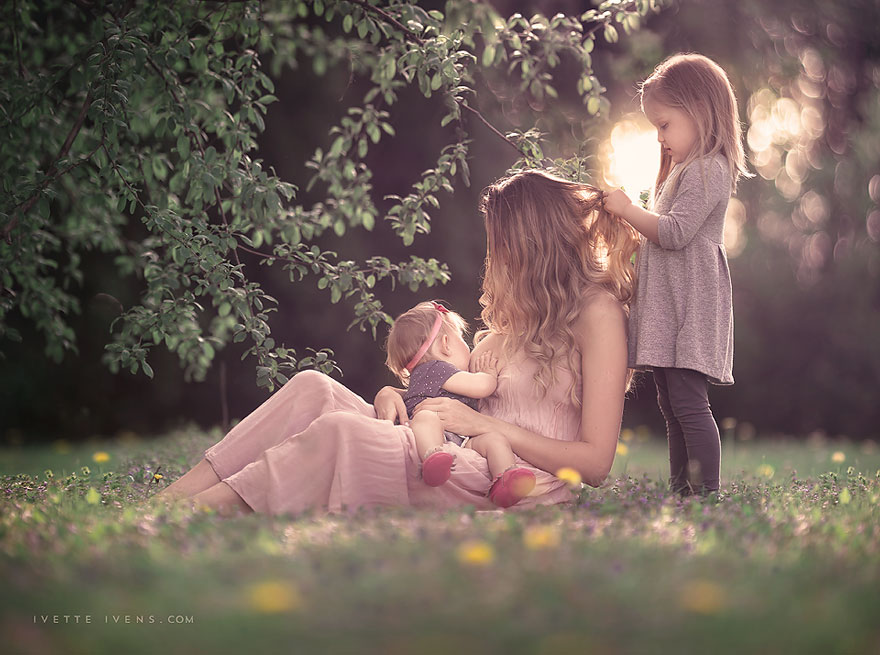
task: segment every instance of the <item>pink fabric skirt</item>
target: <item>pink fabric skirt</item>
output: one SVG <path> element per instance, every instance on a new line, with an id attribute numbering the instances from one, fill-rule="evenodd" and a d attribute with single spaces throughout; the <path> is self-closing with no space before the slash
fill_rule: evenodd
<path id="1" fill-rule="evenodd" d="M 475 451 L 449 443 L 441 447 L 457 456 L 450 481 L 439 487 L 428 487 L 422 480 L 414 435 L 408 427 L 377 419 L 374 407 L 330 377 L 314 371 L 304 371 L 293 378 L 230 431 L 222 440 L 205 451 L 205 457 L 221 480 L 231 488 L 256 512 L 271 514 L 296 514 L 307 510 L 350 511 L 373 506 L 406 506 L 447 508 L 472 505 L 479 509 L 496 509 L 487 496 L 491 481 L 487 461 Z M 519 503 L 515 509 L 568 501 L 573 495 L 548 473 L 531 467 L 518 457 L 518 462 L 534 472 L 539 482 L 532 495 Z"/>

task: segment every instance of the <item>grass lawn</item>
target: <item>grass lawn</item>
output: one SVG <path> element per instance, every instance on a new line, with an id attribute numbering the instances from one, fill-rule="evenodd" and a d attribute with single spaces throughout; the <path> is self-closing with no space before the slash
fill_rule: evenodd
<path id="1" fill-rule="evenodd" d="M 804 442 L 724 439 L 722 494 L 718 503 L 678 499 L 665 492 L 666 444 L 642 432 L 625 431 L 613 473 L 603 488 L 582 490 L 578 504 L 517 513 L 391 509 L 341 516 L 274 517 L 255 515 L 231 519 L 185 509 L 149 510 L 138 502 L 188 469 L 221 434 L 186 430 L 155 440 L 122 439 L 118 442 L 0 450 L 0 481 L 5 499 L 0 508 L 0 627 L 3 653 L 48 653 L 488 653 L 531 654 L 586 653 L 878 653 L 880 647 L 880 452 L 874 444 L 846 444 L 815 439 Z"/>

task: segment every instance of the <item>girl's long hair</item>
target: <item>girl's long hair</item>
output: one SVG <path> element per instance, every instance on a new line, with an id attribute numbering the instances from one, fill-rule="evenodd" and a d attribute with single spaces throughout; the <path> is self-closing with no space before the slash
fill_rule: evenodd
<path id="1" fill-rule="evenodd" d="M 632 257 L 638 246 L 637 232 L 625 222 L 607 213 L 602 206 L 602 191 L 589 185 L 572 182 L 538 170 L 525 170 L 503 179 L 485 189 L 481 204 L 487 231 L 487 252 L 480 304 L 483 308 L 481 316 L 487 330 L 476 334 L 476 343 L 488 333 L 499 333 L 503 339 L 503 349 L 508 355 L 522 351 L 540 363 L 535 380 L 544 393 L 556 380 L 555 371 L 561 366 L 569 370 L 574 381 L 570 390 L 573 402 L 580 404 L 573 384 L 581 377 L 574 328 L 586 295 L 600 289 L 611 293 L 627 310 L 634 293 L 634 272 Z"/>
<path id="2" fill-rule="evenodd" d="M 666 59 L 657 66 L 651 75 L 641 84 L 640 93 L 642 108 L 648 98 L 662 104 L 682 110 L 694 121 L 698 132 L 698 145 L 677 170 L 682 171 L 686 165 L 699 158 L 710 157 L 720 153 L 726 160 L 731 178 L 731 191 L 735 191 L 739 176 L 752 177 L 746 167 L 745 155 L 742 143 L 742 129 L 738 113 L 735 93 L 724 70 L 712 60 L 700 54 L 677 54 Z M 657 197 L 665 182 L 674 183 L 670 177 L 673 167 L 672 157 L 661 149 L 661 163 L 655 185 L 653 197 Z"/>

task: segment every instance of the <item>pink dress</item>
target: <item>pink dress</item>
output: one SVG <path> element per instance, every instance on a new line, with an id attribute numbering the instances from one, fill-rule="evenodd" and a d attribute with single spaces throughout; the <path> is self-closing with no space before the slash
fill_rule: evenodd
<path id="1" fill-rule="evenodd" d="M 405 506 L 447 508 L 472 505 L 479 509 L 496 509 L 486 495 L 492 483 L 486 459 L 473 450 L 448 443 L 441 447 L 457 456 L 450 481 L 439 487 L 429 487 L 422 481 L 415 439 L 410 428 L 377 419 L 374 407 L 327 375 L 305 370 L 293 378 L 227 434 L 222 440 L 205 451 L 205 457 L 221 480 L 233 489 L 256 512 L 271 514 L 295 514 L 311 509 L 338 512 L 373 506 Z M 545 436 L 570 441 L 578 438 L 581 411 L 569 399 L 570 376 L 564 375 L 543 399 L 532 381 L 536 364 L 530 360 L 503 367 L 495 394 L 481 401 L 480 411 Z M 535 472 L 537 483 L 531 495 L 510 509 L 521 509 L 573 500 L 573 494 L 562 480 L 517 458 L 517 462 Z"/>

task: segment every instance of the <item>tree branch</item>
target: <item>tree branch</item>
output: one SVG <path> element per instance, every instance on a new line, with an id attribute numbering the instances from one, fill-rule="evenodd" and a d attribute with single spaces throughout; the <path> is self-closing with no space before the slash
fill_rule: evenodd
<path id="1" fill-rule="evenodd" d="M 58 154 L 46 174 L 45 178 L 34 193 L 26 200 L 13 209 L 13 217 L 0 232 L 0 238 L 5 238 L 7 243 L 11 243 L 10 233 L 18 223 L 18 214 L 26 215 L 37 201 L 42 191 L 51 183 L 60 176 L 65 174 L 88 159 L 96 152 L 98 148 L 77 163 L 66 167 L 62 172 L 57 169 L 57 163 L 67 155 L 82 127 L 92 100 L 91 90 L 89 90 L 75 122 L 71 128 Z"/>
<path id="2" fill-rule="evenodd" d="M 24 80 L 25 74 L 21 53 L 21 40 L 18 33 L 18 17 L 17 0 L 13 0 L 12 19 L 12 23 L 14 46 L 16 53 L 19 76 Z"/>
<path id="3" fill-rule="evenodd" d="M 407 39 L 421 46 L 425 43 L 417 34 L 405 26 L 387 12 L 378 7 L 374 6 L 363 0 L 351 0 L 349 1 L 376 15 L 385 22 L 391 25 L 402 32 Z M 515 142 L 509 139 L 499 130 L 493 125 L 477 110 L 465 103 L 463 99 L 457 97 L 453 97 L 454 100 L 461 108 L 465 109 L 473 114 L 496 135 L 512 146 L 520 155 L 524 154 Z"/>
<path id="4" fill-rule="evenodd" d="M 456 100 L 460 107 L 469 111 L 478 118 L 495 134 L 512 146 L 520 155 L 524 154 L 517 144 L 502 133 L 489 122 L 481 113 L 464 102 L 457 99 Z"/>
<path id="5" fill-rule="evenodd" d="M 414 32 L 405 26 L 392 16 L 380 8 L 369 4 L 364 0 L 349 0 L 349 1 L 378 16 L 385 22 L 402 31 L 406 37 L 415 43 L 423 45 L 424 41 Z"/>
<path id="6" fill-rule="evenodd" d="M 148 56 L 147 62 L 159 76 L 162 80 L 178 106 L 183 106 L 180 98 L 172 85 L 152 58 Z M 217 203 L 218 211 L 220 212 L 222 221 L 227 228 L 229 227 L 225 212 L 222 206 L 222 200 L 218 189 L 215 186 L 214 191 L 215 199 Z M 204 157 L 205 153 L 204 148 L 197 132 L 191 130 L 185 127 L 184 129 L 191 134 L 200 153 Z M 241 264 L 237 250 L 238 246 L 233 251 L 233 255 L 237 264 Z"/>
<path id="7" fill-rule="evenodd" d="M 612 21 L 612 16 L 609 10 L 609 16 L 604 19 L 597 19 L 594 26 L 589 29 L 584 35 L 585 37 L 594 34 L 599 28 L 608 24 Z M 638 0 L 632 0 L 623 6 L 615 9 L 616 12 L 627 12 L 638 9 Z"/>

